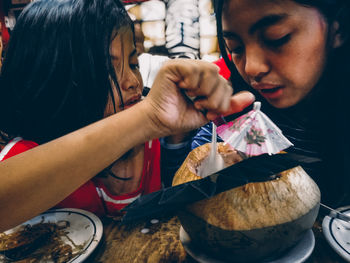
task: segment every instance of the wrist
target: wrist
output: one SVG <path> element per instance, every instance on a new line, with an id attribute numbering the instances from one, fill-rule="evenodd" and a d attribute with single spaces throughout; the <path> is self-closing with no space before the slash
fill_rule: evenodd
<path id="1" fill-rule="evenodd" d="M 164 129 L 156 115 L 154 107 L 151 106 L 148 101 L 144 100 L 131 108 L 134 108 L 136 113 L 134 114 L 138 114 L 141 116 L 138 129 L 141 133 L 142 132 L 145 139 L 145 141 L 151 140 L 157 138 L 168 136 L 171 132 L 167 129 Z"/>

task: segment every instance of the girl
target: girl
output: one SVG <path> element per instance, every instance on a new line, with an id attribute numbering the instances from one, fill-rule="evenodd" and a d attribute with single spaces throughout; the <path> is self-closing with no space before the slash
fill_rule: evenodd
<path id="1" fill-rule="evenodd" d="M 345 78 L 350 74 L 349 61 L 349 50 L 350 2 L 341 0 L 266 0 L 262 1 L 252 0 L 215 0 L 219 42 L 226 64 L 231 72 L 231 81 L 236 90 L 252 90 L 263 104 L 262 110 L 280 127 L 284 134 L 294 145 L 288 151 L 319 159 L 319 162 L 303 166 L 318 184 L 322 194 L 322 201 L 334 207 L 349 203 L 350 181 L 348 143 L 345 126 L 349 119 L 346 115 L 346 102 L 349 92 Z M 210 128 L 204 126 L 193 141 L 193 148 L 209 139 Z"/>
<path id="2" fill-rule="evenodd" d="M 74 207 L 86 209 L 101 215 L 117 215 L 120 209 L 141 195 L 160 189 L 159 161 L 160 157 L 159 141 L 155 140 L 142 144 L 148 139 L 191 130 L 206 118 L 198 114 L 191 105 L 187 105 L 185 100 L 174 86 L 189 90 L 189 95 L 204 95 L 204 99 L 194 103 L 198 109 L 206 108 L 210 110 L 206 117 L 212 118 L 230 108 L 230 100 L 221 96 L 230 93 L 229 88 L 224 79 L 218 77 L 216 69 L 204 63 L 194 62 L 169 62 L 160 73 L 148 100 L 141 102 L 142 82 L 138 67 L 132 24 L 122 4 L 115 0 L 45 0 L 32 2 L 21 14 L 12 34 L 2 71 L 0 90 L 2 95 L 0 126 L 2 142 L 6 144 L 1 151 L 0 173 L 2 182 L 0 192 L 0 229 L 4 230 L 60 202 L 56 207 Z M 251 103 L 253 96 L 245 94 L 238 98 L 238 105 L 232 105 L 232 110 L 239 110 L 243 104 Z M 184 113 L 192 117 L 191 121 L 184 121 Z M 80 128 L 102 119 L 106 119 L 86 128 Z M 11 216 L 3 216 L 11 210 Z M 115 112 L 122 117 L 114 117 Z"/>

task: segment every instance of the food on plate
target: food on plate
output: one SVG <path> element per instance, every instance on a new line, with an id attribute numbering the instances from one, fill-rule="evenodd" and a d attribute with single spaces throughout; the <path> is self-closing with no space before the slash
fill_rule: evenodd
<path id="1" fill-rule="evenodd" d="M 213 254 L 216 258 L 228 261 L 240 262 L 259 261 L 266 258 L 277 257 L 283 253 L 301 239 L 306 231 L 311 228 L 317 216 L 320 199 L 320 191 L 316 184 L 301 167 L 296 167 L 279 173 L 274 180 L 256 183 L 250 183 L 219 194 L 213 197 L 189 205 L 179 213 L 179 219 L 184 229 L 190 237 L 191 241 L 207 252 Z M 195 149 L 190 153 L 174 177 L 173 186 L 193 180 L 201 179 L 196 173 L 202 161 L 208 156 L 210 145 L 206 144 Z M 240 160 L 239 154 L 232 149 L 220 143 L 217 149 L 227 162 L 231 159 L 233 163 Z"/>
<path id="2" fill-rule="evenodd" d="M 37 262 L 67 262 L 78 254 L 74 252 L 75 248 L 79 249 L 80 247 L 75 244 L 68 236 L 67 229 L 69 226 L 69 221 L 60 221 L 55 223 L 46 222 L 42 222 L 32 225 L 22 225 L 12 230 L 0 234 L 0 253 L 6 258 L 10 260 L 25 260 L 24 262 L 36 263 Z M 65 238 L 69 242 L 64 242 Z"/>

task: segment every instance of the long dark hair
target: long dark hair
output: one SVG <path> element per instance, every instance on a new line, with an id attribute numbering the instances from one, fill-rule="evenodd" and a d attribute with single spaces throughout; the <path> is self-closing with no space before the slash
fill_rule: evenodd
<path id="1" fill-rule="evenodd" d="M 19 16 L 12 34 L 3 64 L 0 86 L 1 101 L 0 106 L 0 131 L 10 137 L 18 136 L 41 143 L 54 139 L 98 120 L 102 119 L 108 98 L 112 93 L 112 80 L 120 95 L 120 90 L 109 53 L 111 40 L 117 35 L 119 29 L 126 26 L 133 29 L 131 21 L 122 3 L 118 0 L 38 0 L 28 5 Z"/>
<path id="2" fill-rule="evenodd" d="M 314 154 L 324 160 L 318 168 L 310 168 L 310 173 L 320 186 L 325 202 L 330 203 L 335 206 L 345 204 L 350 201 L 349 195 L 350 191 L 350 171 L 349 138 L 347 127 L 349 120 L 347 113 L 350 95 L 348 80 L 350 72 L 350 0 L 288 0 L 309 7 L 317 8 L 331 26 L 335 21 L 339 23 L 338 29 L 344 42 L 341 47 L 334 49 L 330 46 L 334 37 L 334 32 L 330 29 L 328 34 L 327 63 L 326 68 L 318 84 L 303 101 L 288 109 L 276 109 L 264 101 L 264 99 L 256 93 L 258 99 L 263 101 L 263 109 L 280 127 L 287 137 L 291 139 L 295 145 L 290 151 Z M 222 12 L 224 4 L 230 0 L 214 0 L 214 5 L 216 16 L 219 47 L 226 64 L 231 72 L 231 79 L 236 91 L 247 90 L 254 91 L 242 78 L 227 53 L 222 30 Z M 293 118 L 304 114 L 309 117 L 306 124 L 299 125 L 301 121 Z M 317 147 L 313 146 L 314 141 L 318 141 Z"/>

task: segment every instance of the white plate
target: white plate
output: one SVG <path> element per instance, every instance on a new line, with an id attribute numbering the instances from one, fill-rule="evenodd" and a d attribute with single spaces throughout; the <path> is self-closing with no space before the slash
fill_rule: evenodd
<path id="1" fill-rule="evenodd" d="M 305 261 L 311 254 L 314 248 L 315 244 L 315 240 L 313 232 L 310 228 L 305 234 L 303 238 L 293 247 L 284 254 L 284 255 L 277 259 L 270 261 L 264 261 L 264 263 L 287 263 L 285 262 L 301 263 Z M 179 237 L 184 247 L 188 254 L 200 263 L 225 263 L 224 261 L 216 259 L 206 254 L 205 251 L 199 250 L 194 246 L 191 243 L 190 237 L 188 235 L 185 231 L 181 225 Z"/>
<path id="2" fill-rule="evenodd" d="M 84 261 L 93 251 L 97 246 L 102 237 L 103 229 L 102 223 L 98 217 L 90 212 L 84 210 L 78 209 L 69 208 L 67 209 L 61 209 L 49 210 L 34 218 L 22 224 L 23 225 L 33 225 L 41 222 L 46 223 L 55 223 L 63 220 L 69 222 L 69 226 L 65 229 L 69 238 L 77 245 L 85 245 L 78 251 L 73 248 L 73 253 L 78 252 L 78 254 L 67 263 L 79 263 Z M 15 231 L 19 226 L 4 232 L 8 234 Z M 64 242 L 71 245 L 70 241 L 64 238 L 63 237 Z"/>
<path id="3" fill-rule="evenodd" d="M 350 263 L 350 223 L 337 219 L 329 217 L 330 216 L 326 216 L 323 220 L 322 227 L 324 235 L 326 239 L 330 245 L 336 252 L 338 254 L 344 259 Z M 335 210 L 337 210 L 349 216 L 350 216 L 350 206 L 342 207 Z"/>

